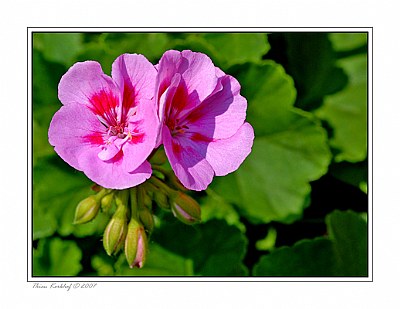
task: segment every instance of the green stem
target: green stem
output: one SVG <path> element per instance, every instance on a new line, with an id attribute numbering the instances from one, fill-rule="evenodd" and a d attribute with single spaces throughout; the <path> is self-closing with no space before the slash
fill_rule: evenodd
<path id="1" fill-rule="evenodd" d="M 177 191 L 172 189 L 167 185 L 163 182 L 157 178 L 153 176 L 152 175 L 148 181 L 155 186 L 159 188 L 159 189 L 165 193 L 170 196 L 172 195 L 173 196 L 177 194 Z"/>
<path id="2" fill-rule="evenodd" d="M 117 190 L 115 196 L 115 202 L 117 206 L 116 213 L 120 214 L 120 215 L 124 214 L 127 218 L 129 210 L 127 204 L 128 206 L 128 202 L 129 194 L 128 190 Z"/>
<path id="3" fill-rule="evenodd" d="M 138 188 L 136 187 L 132 187 L 134 188 L 131 188 L 129 192 L 130 192 L 131 206 L 131 218 L 136 219 L 138 219 Z"/>
<path id="4" fill-rule="evenodd" d="M 153 193 L 159 191 L 159 188 L 154 185 L 151 183 L 147 181 L 141 185 L 146 189 L 146 190 L 151 192 Z"/>
<path id="5" fill-rule="evenodd" d="M 152 165 L 152 169 L 156 170 L 162 173 L 163 174 L 165 175 L 163 176 L 169 176 L 167 175 L 171 172 L 162 167 L 158 165 Z"/>
<path id="6" fill-rule="evenodd" d="M 109 189 L 106 189 L 104 188 L 98 192 L 95 196 L 96 200 L 99 201 L 105 196 L 111 193 L 112 193 L 113 190 Z"/>
<path id="7" fill-rule="evenodd" d="M 137 197 L 138 205 L 138 210 L 142 209 L 143 207 L 144 209 L 144 193 L 145 195 L 144 188 L 142 186 L 138 186 L 137 189 L 137 193 L 138 199 Z"/>

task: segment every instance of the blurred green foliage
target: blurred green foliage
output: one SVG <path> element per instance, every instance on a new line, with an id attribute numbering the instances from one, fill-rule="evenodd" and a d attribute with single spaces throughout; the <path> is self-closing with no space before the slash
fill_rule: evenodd
<path id="1" fill-rule="evenodd" d="M 122 33 L 34 33 L 32 53 L 33 151 L 33 276 L 323 276 L 367 276 L 367 224 L 364 218 L 368 210 L 366 190 L 368 166 L 367 158 L 367 33 Z M 207 191 L 193 195 L 201 204 L 204 222 L 195 226 L 187 226 L 177 221 L 170 213 L 155 208 L 156 227 L 151 239 L 148 260 L 143 269 L 129 269 L 123 257 L 107 257 L 100 240 L 109 216 L 103 212 L 92 222 L 79 226 L 72 225 L 75 207 L 80 200 L 92 193 L 92 183 L 80 172 L 76 171 L 60 159 L 48 143 L 47 132 L 52 116 L 62 106 L 57 97 L 57 85 L 62 75 L 77 61 L 97 60 L 108 75 L 116 57 L 124 53 L 141 53 L 155 64 L 167 49 L 189 49 L 206 53 L 216 65 L 239 80 L 242 94 L 248 101 L 248 120 L 254 128 L 256 136 L 252 152 L 237 171 L 224 177 L 216 177 Z"/>

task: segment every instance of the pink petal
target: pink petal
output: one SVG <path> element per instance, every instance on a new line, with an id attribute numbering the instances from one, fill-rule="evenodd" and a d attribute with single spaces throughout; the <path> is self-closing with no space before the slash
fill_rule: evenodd
<path id="1" fill-rule="evenodd" d="M 225 75 L 221 80 L 222 90 L 215 93 L 206 99 L 204 101 L 200 106 L 190 112 L 186 117 L 187 125 L 189 128 L 190 132 L 197 132 L 210 138 L 219 139 L 227 138 L 235 134 L 243 123 L 246 116 L 247 102 L 245 98 L 240 95 L 240 84 L 231 76 Z"/>
<path id="2" fill-rule="evenodd" d="M 155 89 L 155 84 L 157 72 L 153 65 L 142 55 L 134 54 L 123 54 L 115 60 L 112 66 L 112 77 L 118 86 L 122 94 L 122 106 L 120 119 L 124 121 L 129 114 L 131 109 L 138 105 L 139 101 L 143 99 L 150 100 L 154 97 Z"/>
<path id="3" fill-rule="evenodd" d="M 163 123 L 165 118 L 169 116 L 170 112 L 171 105 L 177 90 L 178 86 L 180 85 L 181 79 L 181 75 L 177 73 L 173 76 L 173 77 L 170 84 L 166 90 L 162 95 L 160 98 L 159 103 L 158 111 L 160 116 L 160 122 Z"/>
<path id="4" fill-rule="evenodd" d="M 60 101 L 65 105 L 76 103 L 88 105 L 92 105 L 90 100 L 94 95 L 105 91 L 111 93 L 118 94 L 119 91 L 111 78 L 103 73 L 102 69 L 99 63 L 94 61 L 87 61 L 83 62 L 79 62 L 73 65 L 61 78 L 58 88 L 58 93 Z"/>
<path id="5" fill-rule="evenodd" d="M 164 53 L 157 67 L 158 68 L 157 87 L 157 99 L 159 99 L 164 91 L 168 88 L 174 75 L 177 73 L 181 74 L 187 91 L 188 98 L 184 105 L 190 107 L 195 107 L 209 95 L 210 95 L 217 85 L 217 77 L 215 67 L 209 57 L 201 53 L 197 53 L 187 50 L 180 52 L 173 50 L 171 50 Z"/>
<path id="6" fill-rule="evenodd" d="M 254 131 L 251 125 L 246 122 L 239 129 L 236 134 L 226 139 L 222 139 L 214 141 L 208 144 L 206 158 L 209 163 L 215 172 L 216 176 L 223 176 L 234 171 L 239 168 L 239 167 L 251 151 L 254 138 Z"/>
<path id="7" fill-rule="evenodd" d="M 145 161 L 155 147 L 159 126 L 158 118 L 155 110 L 154 101 L 146 100 L 143 99 L 138 107 L 137 114 L 130 118 L 130 122 L 128 126 L 129 130 L 134 131 L 138 132 L 133 134 L 132 136 L 122 147 L 124 154 L 124 163 L 126 171 L 132 171 L 134 170 Z"/>
<path id="8" fill-rule="evenodd" d="M 87 177 L 96 183 L 106 188 L 115 189 L 123 189 L 135 186 L 143 182 L 151 176 L 152 171 L 150 163 L 146 161 L 135 170 L 131 172 L 127 172 L 123 163 L 123 155 L 118 155 L 109 161 L 102 161 L 98 156 L 98 152 L 92 149 L 79 157 L 79 164 Z"/>
<path id="9" fill-rule="evenodd" d="M 79 165 L 78 158 L 81 154 L 92 148 L 99 149 L 104 143 L 103 136 L 106 130 L 105 128 L 98 119 L 86 106 L 80 104 L 72 103 L 67 105 L 62 106 L 60 110 L 56 112 L 50 124 L 48 135 L 50 144 L 55 147 L 55 151 L 59 154 L 61 158 L 73 167 L 79 170 L 83 168 Z"/>
<path id="10" fill-rule="evenodd" d="M 196 145 L 192 143 L 184 138 L 179 139 L 177 138 L 172 138 L 168 129 L 165 125 L 162 130 L 163 134 L 163 141 L 166 153 L 173 170 L 174 170 L 175 174 L 184 186 L 189 189 L 199 191 L 206 189 L 211 182 L 214 175 L 214 172 L 212 168 L 205 158 L 204 149 L 195 149 Z"/>
<path id="11" fill-rule="evenodd" d="M 217 84 L 218 79 L 215 71 L 215 67 L 211 60 L 207 55 L 200 53 L 193 52 L 189 50 L 185 50 L 181 53 L 184 60 L 181 63 L 180 68 L 183 72 L 182 73 L 183 80 L 184 80 L 188 90 L 189 96 L 190 101 L 197 99 L 201 102 L 213 91 Z"/>
<path id="12" fill-rule="evenodd" d="M 113 158 L 118 154 L 121 149 L 121 147 L 118 147 L 117 143 L 115 143 L 115 141 L 117 138 L 115 136 L 110 138 L 106 141 L 106 143 L 102 146 L 102 150 L 98 153 L 98 157 L 103 161 L 107 161 L 112 159 Z"/>

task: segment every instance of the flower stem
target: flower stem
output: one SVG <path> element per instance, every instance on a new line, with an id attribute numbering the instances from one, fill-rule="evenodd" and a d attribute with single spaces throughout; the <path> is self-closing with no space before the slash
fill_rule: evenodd
<path id="1" fill-rule="evenodd" d="M 136 219 L 138 218 L 138 191 L 137 187 L 132 187 L 134 188 L 131 188 L 129 192 L 130 192 L 131 208 L 131 218 Z"/>
<path id="2" fill-rule="evenodd" d="M 151 176 L 149 180 L 149 183 L 159 188 L 159 189 L 165 193 L 170 196 L 175 196 L 177 193 L 177 191 L 172 189 L 167 185 L 163 182 L 157 178 L 153 176 Z"/>
<path id="3" fill-rule="evenodd" d="M 153 169 L 158 171 L 165 175 L 166 176 L 168 176 L 169 172 L 169 171 L 162 167 L 158 165 L 152 165 L 152 167 Z"/>

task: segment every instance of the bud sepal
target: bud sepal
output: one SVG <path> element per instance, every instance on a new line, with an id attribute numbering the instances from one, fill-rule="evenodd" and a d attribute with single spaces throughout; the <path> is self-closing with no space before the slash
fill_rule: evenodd
<path id="1" fill-rule="evenodd" d="M 142 268 L 146 260 L 148 248 L 148 242 L 145 230 L 143 226 L 139 222 L 134 219 L 131 219 L 128 226 L 128 231 L 125 240 L 125 256 L 130 268 L 139 267 L 137 268 Z"/>
<path id="2" fill-rule="evenodd" d="M 103 239 L 103 246 L 109 256 L 116 253 L 122 248 L 127 233 L 128 227 L 129 208 L 127 207 L 128 193 L 125 189 L 124 191 L 119 191 L 116 196 L 116 200 L 117 208 L 115 212 L 107 226 L 104 232 Z"/>
<path id="3" fill-rule="evenodd" d="M 178 191 L 175 197 L 170 202 L 172 212 L 174 216 L 182 222 L 189 225 L 195 224 L 201 222 L 201 209 L 198 203 L 192 198 L 186 194 L 182 193 L 183 192 Z"/>

